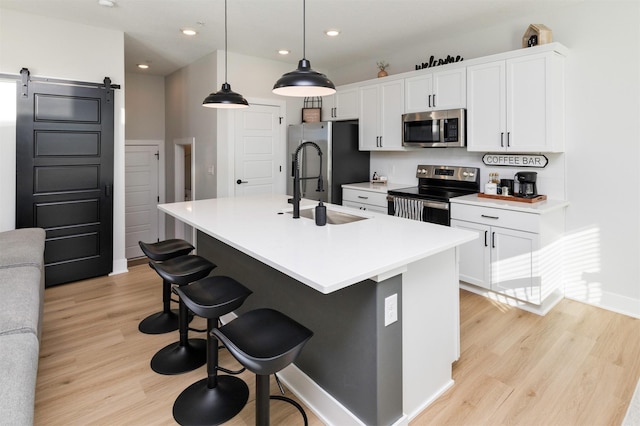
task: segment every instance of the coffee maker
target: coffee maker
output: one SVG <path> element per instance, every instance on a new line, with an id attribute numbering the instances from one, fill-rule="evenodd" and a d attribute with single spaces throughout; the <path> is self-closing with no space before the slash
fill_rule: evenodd
<path id="1" fill-rule="evenodd" d="M 513 178 L 518 182 L 518 192 L 516 196 L 524 198 L 534 198 L 538 196 L 536 184 L 537 176 L 537 172 L 517 172 Z"/>

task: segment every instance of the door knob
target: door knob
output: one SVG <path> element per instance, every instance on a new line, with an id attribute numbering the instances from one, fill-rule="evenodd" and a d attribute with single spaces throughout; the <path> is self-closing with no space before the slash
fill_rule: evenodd
<path id="1" fill-rule="evenodd" d="M 240 179 L 239 178 L 236 182 L 237 184 L 248 183 L 248 181 L 244 181 Z"/>

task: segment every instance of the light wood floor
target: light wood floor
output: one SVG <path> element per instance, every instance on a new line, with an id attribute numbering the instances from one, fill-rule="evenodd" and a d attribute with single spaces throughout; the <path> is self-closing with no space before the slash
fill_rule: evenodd
<path id="1" fill-rule="evenodd" d="M 487 425 L 510 424 L 545 425 L 620 425 L 640 374 L 640 320 L 634 319 L 564 299 L 548 316 L 543 317 L 495 304 L 485 298 L 461 291 L 461 359 L 454 365 L 453 374 L 457 384 L 413 421 L 411 425 Z M 172 410 L 173 401 L 184 388 L 205 376 L 204 366 L 193 372 L 175 376 L 164 376 L 154 373 L 149 366 L 149 360 L 158 349 L 176 340 L 178 334 L 144 335 L 137 330 L 138 321 L 161 307 L 160 280 L 147 265 L 132 266 L 129 273 L 111 277 L 104 277 L 51 288 L 45 291 L 45 313 L 36 396 L 35 425 L 173 425 Z M 285 403 L 274 401 L 271 405 L 272 424 L 302 425 L 298 412 Z M 243 373 L 251 392 L 248 405 L 229 425 L 252 425 L 254 421 L 253 374 Z M 239 365 L 222 349 L 220 364 L 234 369 Z M 307 408 L 310 426 L 323 424 Z M 196 318 L 193 325 L 204 329 L 204 320 Z"/>

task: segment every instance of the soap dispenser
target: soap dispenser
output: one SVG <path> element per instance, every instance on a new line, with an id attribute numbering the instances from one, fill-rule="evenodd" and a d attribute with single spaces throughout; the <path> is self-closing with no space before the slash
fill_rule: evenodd
<path id="1" fill-rule="evenodd" d="M 315 207 L 315 222 L 317 226 L 322 226 L 326 225 L 327 220 L 326 211 L 326 206 L 323 205 L 322 200 L 319 200 L 319 204 Z"/>

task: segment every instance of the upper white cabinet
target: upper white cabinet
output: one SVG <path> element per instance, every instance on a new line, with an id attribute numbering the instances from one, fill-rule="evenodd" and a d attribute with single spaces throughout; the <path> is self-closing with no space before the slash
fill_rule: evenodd
<path id="1" fill-rule="evenodd" d="M 407 113 L 428 111 L 432 110 L 457 109 L 466 107 L 466 68 L 462 67 L 451 70 L 428 73 L 423 75 L 407 78 L 405 81 L 405 112 Z"/>
<path id="2" fill-rule="evenodd" d="M 467 151 L 495 152 L 508 151 L 525 153 L 532 152 L 562 152 L 564 148 L 564 57 L 556 52 L 550 51 L 542 53 L 528 55 L 484 63 L 467 67 Z"/>
<path id="3" fill-rule="evenodd" d="M 359 92 L 358 87 L 349 86 L 347 87 L 338 87 L 334 95 L 323 97 L 322 112 L 322 121 L 330 121 L 354 119 L 359 119 Z"/>
<path id="4" fill-rule="evenodd" d="M 404 110 L 404 79 L 398 79 L 360 86 L 359 150 L 403 150 L 401 121 Z"/>

